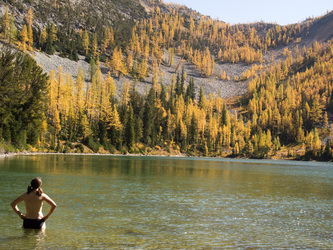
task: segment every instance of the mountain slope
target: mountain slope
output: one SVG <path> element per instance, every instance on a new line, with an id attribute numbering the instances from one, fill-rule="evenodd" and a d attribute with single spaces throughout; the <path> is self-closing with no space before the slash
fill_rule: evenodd
<path id="1" fill-rule="evenodd" d="M 315 19 L 310 25 L 309 23 L 309 28 L 308 30 L 301 33 L 300 36 L 302 39 L 302 45 L 310 46 L 314 43 L 316 42 L 321 43 L 325 43 L 332 39 L 333 37 L 333 11 L 329 13 L 328 13 L 322 17 Z"/>
<path id="2" fill-rule="evenodd" d="M 333 159 L 331 140 L 327 140 L 327 146 L 321 146 L 320 138 L 328 138 L 333 88 L 331 72 L 332 66 L 331 24 L 332 14 L 302 23 L 284 26 L 262 23 L 231 25 L 201 15 L 185 7 L 151 0 L 133 1 L 112 1 L 100 0 L 95 2 L 82 0 L 76 1 L 45 2 L 29 1 L 11 2 L 10 11 L 2 17 L 0 30 L 1 42 L 15 46 L 24 51 L 28 51 L 49 75 L 49 101 L 45 104 L 45 117 L 34 124 L 29 124 L 19 137 L 30 143 L 44 141 L 45 147 L 58 151 L 78 150 L 70 142 L 83 143 L 95 152 L 99 151 L 101 144 L 108 152 L 148 152 L 153 148 L 199 155 L 260 157 L 273 157 L 286 146 L 289 150 L 295 147 L 307 157 Z M 8 119 L 0 121 L 3 135 L 10 139 L 6 131 L 12 130 L 15 137 L 21 121 Z M 15 34 L 12 19 L 15 13 L 22 13 L 15 17 L 15 26 L 19 33 Z M 35 14 L 35 21 L 31 21 L 30 6 Z M 107 10 L 102 9 L 104 5 L 109 6 Z M 77 19 L 71 21 L 70 14 Z M 25 90 L 18 88 L 18 92 Z"/>

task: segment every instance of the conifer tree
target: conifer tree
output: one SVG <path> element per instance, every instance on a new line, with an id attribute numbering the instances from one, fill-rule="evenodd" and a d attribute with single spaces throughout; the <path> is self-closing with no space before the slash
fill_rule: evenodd
<path id="1" fill-rule="evenodd" d="M 127 70 L 123 60 L 123 57 L 121 48 L 117 47 L 116 47 L 114 51 L 110 62 L 109 63 L 109 67 L 110 67 L 116 72 L 118 72 L 118 78 L 122 75 L 127 75 Z"/>
<path id="2" fill-rule="evenodd" d="M 25 143 L 25 139 L 24 135 L 26 130 L 33 125 L 40 127 L 41 120 L 43 112 L 45 111 L 48 93 L 47 92 L 48 85 L 47 76 L 37 64 L 29 55 L 18 52 L 4 46 L 3 50 L 0 53 L 0 125 L 1 129 L 5 127 L 10 130 L 10 136 L 13 143 L 18 144 Z"/>
<path id="3" fill-rule="evenodd" d="M 150 144 L 154 141 L 154 123 L 155 109 L 154 111 L 156 94 L 154 88 L 151 88 L 147 97 L 145 101 L 144 107 L 143 120 L 143 139 L 145 143 L 149 145 Z"/>
<path id="4" fill-rule="evenodd" d="M 170 67 L 172 67 L 174 63 L 174 55 L 175 51 L 174 53 L 174 48 L 169 47 L 171 48 L 168 49 L 169 57 L 168 62 Z"/>
<path id="5" fill-rule="evenodd" d="M 198 135 L 198 128 L 197 121 L 195 116 L 195 112 L 193 110 L 191 121 L 189 128 L 189 143 L 192 144 L 196 144 Z"/>
<path id="6" fill-rule="evenodd" d="M 135 138 L 135 132 L 134 127 L 135 123 L 134 118 L 132 105 L 130 104 L 128 111 L 127 118 L 124 135 L 125 136 L 125 140 L 124 141 L 129 150 L 130 149 L 133 147 Z"/>
<path id="7" fill-rule="evenodd" d="M 97 39 L 97 35 L 95 32 L 93 41 L 92 46 L 92 55 L 95 60 L 97 60 L 98 54 L 98 46 Z"/>
<path id="8" fill-rule="evenodd" d="M 54 23 L 52 23 L 51 27 L 49 27 L 48 35 L 47 40 L 46 52 L 49 54 L 53 54 L 54 52 L 54 43 L 58 40 L 57 35 L 57 31 Z"/>
<path id="9" fill-rule="evenodd" d="M 194 101 L 196 97 L 195 96 L 195 89 L 194 80 L 192 76 L 189 81 L 189 84 L 186 90 L 185 97 L 185 101 L 187 104 L 190 99 L 193 101 Z"/>
<path id="10" fill-rule="evenodd" d="M 26 50 L 26 44 L 28 40 L 28 33 L 26 25 L 24 25 L 21 31 L 21 49 L 24 53 Z"/>
<path id="11" fill-rule="evenodd" d="M 30 7 L 26 16 L 27 28 L 27 36 L 28 48 L 31 52 L 32 49 L 33 41 L 33 33 L 32 29 L 33 15 L 32 10 Z"/>
<path id="12" fill-rule="evenodd" d="M 206 97 L 205 97 L 202 85 L 200 85 L 199 98 L 199 106 L 201 109 L 205 109 L 206 105 Z"/>
<path id="13" fill-rule="evenodd" d="M 90 43 L 88 31 L 86 30 L 85 30 L 83 38 L 83 46 L 85 51 L 85 55 L 87 56 L 89 51 L 89 47 Z"/>
<path id="14" fill-rule="evenodd" d="M 46 27 L 44 27 L 41 33 L 40 39 L 40 43 L 42 44 L 43 47 L 46 43 L 47 41 L 47 34 L 48 36 Z"/>

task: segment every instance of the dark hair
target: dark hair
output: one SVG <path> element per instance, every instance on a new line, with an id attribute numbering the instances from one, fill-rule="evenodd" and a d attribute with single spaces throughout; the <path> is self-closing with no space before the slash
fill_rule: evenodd
<path id="1" fill-rule="evenodd" d="M 42 181 L 41 178 L 37 177 L 33 179 L 32 180 L 30 184 L 30 186 L 28 186 L 27 191 L 28 194 L 33 191 L 36 190 L 37 190 L 36 195 L 41 196 L 41 195 L 43 192 L 42 188 L 40 186 L 42 185 Z"/>

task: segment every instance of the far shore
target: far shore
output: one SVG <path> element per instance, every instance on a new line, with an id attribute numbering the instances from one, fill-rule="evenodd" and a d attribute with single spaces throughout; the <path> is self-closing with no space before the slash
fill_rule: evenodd
<path id="1" fill-rule="evenodd" d="M 69 153 L 49 152 L 21 152 L 17 153 L 10 152 L 6 153 L 0 153 L 0 158 L 10 157 L 14 156 L 31 155 L 79 155 L 86 156 L 84 155 L 96 156 L 131 156 L 135 157 L 139 156 L 156 157 L 179 157 L 183 158 L 194 157 L 203 157 L 201 156 L 191 156 L 183 154 L 170 155 L 166 155 L 160 154 L 161 155 L 155 154 L 118 154 L 104 153 L 106 154 L 98 153 Z"/>
<path id="2" fill-rule="evenodd" d="M 3 153 L 2 151 L 0 154 L 0 159 L 16 156 L 22 156 L 45 155 L 60 155 L 64 156 L 68 155 L 79 156 L 119 156 L 142 157 L 159 157 L 182 158 L 191 158 L 214 159 L 227 159 L 244 160 L 265 161 L 290 161 L 313 162 L 322 162 L 333 163 L 329 161 L 310 160 L 287 158 L 260 158 L 256 158 L 234 157 L 211 156 L 201 156 L 182 154 L 128 154 L 130 153 L 124 154 L 99 153 L 70 153 L 48 152 L 30 152 L 26 151 L 24 152 L 20 152 L 16 153 L 10 152 Z"/>

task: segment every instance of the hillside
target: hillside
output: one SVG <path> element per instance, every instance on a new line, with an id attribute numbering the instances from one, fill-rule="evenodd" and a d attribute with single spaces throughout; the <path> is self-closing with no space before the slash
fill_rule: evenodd
<path id="1" fill-rule="evenodd" d="M 261 23 L 230 25 L 221 21 L 211 19 L 186 7 L 149 0 L 133 1 L 119 1 L 99 0 L 94 2 L 82 0 L 78 1 L 3 1 L 0 34 L 2 43 L 15 47 L 30 54 L 49 76 L 49 89 L 44 120 L 31 120 L 32 123 L 48 123 L 46 132 L 35 134 L 30 127 L 20 128 L 13 117 L 18 116 L 17 110 L 2 121 L 2 128 L 12 130 L 12 139 L 18 134 L 30 142 L 44 141 L 44 147 L 59 151 L 66 145 L 67 151 L 71 142 L 82 143 L 97 152 L 102 145 L 107 152 L 148 152 L 150 147 L 197 155 L 272 157 L 285 148 L 293 147 L 311 157 L 330 157 L 328 147 L 318 147 L 318 138 L 328 138 L 331 113 L 332 80 L 329 71 L 331 64 L 331 45 L 333 16 L 332 12 L 322 17 L 291 25 L 283 26 Z"/>
<path id="2" fill-rule="evenodd" d="M 202 77 L 196 68 L 190 63 L 184 63 L 184 68 L 188 76 L 193 78 L 196 84 L 196 93 L 198 93 L 201 84 L 207 97 L 210 93 L 220 93 L 222 98 L 229 98 L 246 94 L 248 81 L 240 82 L 221 80 L 217 77 L 206 78 Z M 34 52 L 33 56 L 37 63 L 41 65 L 45 72 L 49 73 L 53 70 L 58 71 L 60 64 L 62 69 L 63 74 L 70 74 L 75 80 L 78 76 L 79 68 L 83 69 L 85 73 L 85 79 L 87 83 L 90 79 L 89 72 L 89 64 L 81 57 L 79 61 L 72 61 L 67 58 L 63 58 L 57 55 L 50 55 L 40 52 Z M 242 73 L 251 67 L 244 65 L 238 65 L 228 63 L 224 64 L 218 64 L 214 67 L 216 72 L 220 72 L 221 69 L 229 73 L 232 79 L 236 76 L 240 77 Z M 161 74 L 160 81 L 167 85 L 170 85 L 172 77 L 175 73 L 177 65 L 181 59 L 177 56 L 175 56 L 175 64 L 171 67 L 164 65 L 160 66 Z M 136 82 L 136 90 L 141 94 L 145 94 L 152 85 L 152 76 L 150 73 L 145 82 Z M 125 82 L 133 81 L 133 77 L 121 77 L 120 79 L 114 78 L 117 90 L 117 95 L 120 96 Z M 101 66 L 101 70 L 106 78 L 108 70 L 102 62 Z M 167 55 L 167 51 L 164 56 L 166 59 Z M 189 77 L 186 81 L 188 85 Z"/>
<path id="3" fill-rule="evenodd" d="M 120 43 L 127 40 L 130 35 L 134 23 L 149 17 L 157 6 L 163 14 L 168 15 L 177 11 L 184 17 L 184 29 L 190 28 L 188 17 L 193 18 L 194 25 L 199 25 L 205 17 L 199 13 L 184 6 L 169 4 L 164 4 L 159 1 L 146 0 L 136 1 L 131 0 L 123 1 L 116 1 L 100 0 L 92 2 L 83 0 L 69 1 L 5 1 L 1 0 L 0 14 L 5 15 L 5 5 L 10 6 L 10 11 L 15 18 L 15 25 L 19 28 L 25 24 L 25 15 L 30 7 L 33 11 L 34 18 L 32 26 L 35 33 L 34 37 L 40 34 L 44 28 L 54 23 L 58 30 L 59 35 L 66 37 L 66 32 L 61 31 L 65 28 L 74 30 L 72 32 L 86 30 L 103 34 L 103 29 L 107 27 L 113 27 L 115 45 L 111 48 L 118 44 L 122 47 L 128 46 Z M 281 45 L 278 45 L 292 26 L 282 27 L 276 25 L 260 23 L 256 24 L 238 25 L 233 26 L 237 32 L 242 31 L 245 36 L 251 29 L 255 28 L 259 39 L 266 39 L 269 34 L 273 43 L 276 38 L 276 44 L 267 50 L 263 55 L 262 60 L 266 66 L 277 60 L 284 60 L 283 51 L 286 46 L 293 50 L 297 44 L 301 49 L 304 45 L 310 47 L 315 41 L 326 42 L 332 38 L 333 13 L 329 14 L 316 20 L 298 24 L 300 32 L 292 31 L 290 40 L 295 41 L 288 45 L 289 41 Z M 197 91 L 202 84 L 206 95 L 220 92 L 224 98 L 245 94 L 247 82 L 240 83 L 234 81 L 235 76 L 239 79 L 244 72 L 250 69 L 251 64 L 242 62 L 236 63 L 227 60 L 215 62 L 214 75 L 202 77 L 202 72 L 190 61 L 178 65 L 179 60 L 185 56 L 175 54 L 175 63 L 172 68 L 167 66 L 168 51 L 162 47 L 164 52 L 162 58 L 165 63 L 160 65 L 160 79 L 163 79 L 164 84 L 169 84 L 177 66 L 179 70 L 183 64 L 188 75 L 194 77 Z M 86 79 L 89 80 L 89 65 L 90 55 L 85 55 L 82 50 L 82 44 L 77 46 L 76 63 L 68 51 L 71 48 L 59 49 L 64 44 L 58 44 L 57 48 L 47 55 L 42 52 L 34 51 L 36 60 L 48 74 L 52 70 L 57 70 L 61 64 L 64 73 L 68 73 L 74 77 L 77 77 L 79 67 L 83 68 L 86 74 Z M 152 81 L 153 73 L 151 64 L 144 81 L 138 81 L 137 87 L 139 92 L 143 93 Z M 120 79 L 115 79 L 118 91 L 122 89 L 124 82 L 133 80 L 133 76 L 126 76 Z M 225 71 L 231 80 L 219 80 L 221 70 Z M 101 62 L 103 75 L 107 75 L 108 67 L 104 62 L 105 56 Z M 217 49 L 214 48 L 212 52 L 217 57 Z M 73 37 L 65 41 L 70 44 Z M 221 24 L 214 24 L 222 29 Z M 179 43 L 175 40 L 175 46 Z M 71 59 L 67 61 L 64 57 Z M 102 40 L 101 36 L 97 39 Z M 39 42 L 36 46 L 40 46 Z"/>
<path id="4" fill-rule="evenodd" d="M 12 12 L 15 16 L 15 24 L 20 27 L 25 23 L 24 19 L 25 13 L 31 7 L 35 15 L 33 28 L 41 30 L 49 24 L 53 22 L 60 27 L 65 27 L 69 25 L 76 30 L 83 29 L 94 30 L 98 27 L 110 25 L 119 31 L 114 40 L 118 40 L 119 34 L 124 33 L 121 27 L 116 26 L 119 14 L 122 19 L 137 20 L 144 18 L 153 10 L 154 6 L 150 1 L 139 1 L 145 9 L 135 7 L 137 3 L 129 1 L 119 1 L 119 4 L 112 1 L 95 1 L 93 7 L 89 1 L 72 1 L 65 5 L 66 1 L 57 1 L 58 8 L 52 8 L 52 2 L 42 2 L 29 4 L 29 2 L 21 1 L 0 1 L 3 3 L 0 9 L 0 15 L 5 13 L 5 5 L 9 4 Z M 240 95 L 245 93 L 246 89 L 246 83 L 235 83 L 233 80 L 236 75 L 240 77 L 243 71 L 249 68 L 242 65 L 237 65 L 227 64 L 223 65 L 217 64 L 214 72 L 226 71 L 230 72 L 231 81 L 226 81 L 216 80 L 217 77 L 203 78 L 199 72 L 189 63 L 185 63 L 184 67 L 189 76 L 193 76 L 195 80 L 197 93 L 199 91 L 199 87 L 202 83 L 206 96 L 210 93 L 218 93 L 220 89 L 222 97 L 226 98 Z M 85 72 L 87 82 L 89 78 L 89 64 L 84 56 L 80 56 L 78 61 L 69 60 L 63 57 L 60 52 L 55 51 L 55 54 L 48 55 L 43 52 L 34 51 L 33 54 L 36 60 L 48 74 L 52 70 L 58 70 L 59 66 L 62 66 L 63 73 L 68 73 L 76 78 L 80 66 Z M 161 66 L 162 77 L 165 84 L 169 84 L 181 57 L 175 55 L 175 64 L 173 67 Z M 137 87 L 138 91 L 143 94 L 151 84 L 152 73 L 147 76 L 144 82 L 138 82 Z M 133 81 L 133 77 L 125 77 L 120 79 L 115 79 L 117 86 L 118 93 L 119 95 L 125 81 Z M 158 4 L 163 12 L 168 13 L 173 9 L 179 8 L 177 6 Z M 183 7 L 183 12 L 188 12 L 195 13 L 196 18 L 201 18 L 200 14 L 187 8 Z M 102 62 L 102 74 L 106 75 L 108 70 Z M 111 10 L 106 13 L 101 13 L 101 9 L 106 9 Z M 165 50 L 164 59 L 167 60 L 168 53 Z M 131 26 L 127 28 L 127 33 L 131 30 Z M 85 15 L 79 15 L 79 13 L 85 13 Z M 95 17 L 93 21 L 90 17 Z M 102 8 L 105 3 L 106 7 Z M 97 24 L 93 25 L 94 21 Z"/>
<path id="5" fill-rule="evenodd" d="M 300 35 L 302 43 L 301 41 L 300 46 L 305 46 L 304 45 L 308 47 L 312 45 L 312 44 L 316 42 L 321 43 L 325 43 L 332 39 L 333 37 L 333 12 L 329 12 L 325 16 L 318 18 L 311 23 L 309 24 L 309 28 L 307 31 L 303 31 Z"/>

